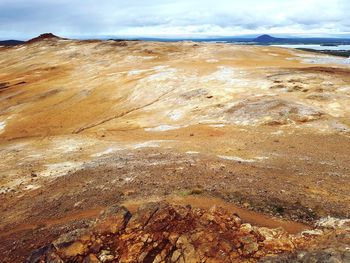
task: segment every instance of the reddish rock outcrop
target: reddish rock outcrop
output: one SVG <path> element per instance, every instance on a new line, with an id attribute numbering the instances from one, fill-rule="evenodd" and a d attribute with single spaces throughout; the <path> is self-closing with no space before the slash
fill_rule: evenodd
<path id="1" fill-rule="evenodd" d="M 165 203 L 149 203 L 139 208 L 133 216 L 125 207 L 118 207 L 104 213 L 102 217 L 91 229 L 77 230 L 64 235 L 47 246 L 34 251 L 27 261 L 31 263 L 42 262 L 255 262 L 267 255 L 273 255 L 285 252 L 292 252 L 295 248 L 293 241 L 294 237 L 288 234 L 282 229 L 271 229 L 254 227 L 249 224 L 243 224 L 238 216 L 230 213 L 223 209 L 214 207 L 209 210 L 193 208 L 189 206 L 178 206 Z"/>

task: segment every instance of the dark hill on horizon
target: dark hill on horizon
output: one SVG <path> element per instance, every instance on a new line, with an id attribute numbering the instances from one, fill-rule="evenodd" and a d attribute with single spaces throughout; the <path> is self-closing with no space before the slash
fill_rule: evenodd
<path id="1" fill-rule="evenodd" d="M 45 33 L 38 36 L 27 41 L 15 40 L 6 40 L 0 41 L 0 46 L 14 46 L 23 44 L 28 43 L 32 43 L 43 40 L 48 39 L 63 39 L 51 33 Z"/>
<path id="2" fill-rule="evenodd" d="M 319 37 L 311 38 L 300 38 L 296 37 L 278 38 L 265 34 L 253 39 L 252 38 L 252 42 L 262 44 L 323 44 L 327 45 L 328 44 L 339 45 L 346 44 L 350 44 L 350 39 L 348 38 L 325 38 Z"/>
<path id="3" fill-rule="evenodd" d="M 42 34 L 37 37 L 31 39 L 25 42 L 28 43 L 32 43 L 43 40 L 48 39 L 61 39 L 61 38 L 51 33 L 46 33 Z"/>
<path id="4" fill-rule="evenodd" d="M 263 35 L 262 35 L 254 39 L 253 38 L 253 42 L 264 43 L 269 43 L 278 42 L 284 39 L 280 38 L 276 38 L 266 34 L 265 34 Z"/>
<path id="5" fill-rule="evenodd" d="M 18 40 L 2 40 L 4 41 L 0 41 L 0 46 L 11 46 L 20 45 L 26 42 Z"/>

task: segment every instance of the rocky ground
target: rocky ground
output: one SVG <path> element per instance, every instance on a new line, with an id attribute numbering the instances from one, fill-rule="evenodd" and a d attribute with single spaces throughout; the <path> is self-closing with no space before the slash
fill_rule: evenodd
<path id="1" fill-rule="evenodd" d="M 20 46 L 0 48 L 0 148 L 0 254 L 3 262 L 95 262 L 349 262 L 350 174 L 350 77 L 349 60 L 283 48 L 183 42 L 172 43 L 109 41 L 78 41 L 58 38 L 52 35 L 45 35 Z"/>
<path id="2" fill-rule="evenodd" d="M 215 206 L 208 210 L 188 206 L 171 205 L 167 203 L 150 203 L 142 206 L 133 214 L 123 207 L 113 207 L 103 212 L 100 219 L 94 222 L 90 228 L 78 229 L 61 236 L 51 244 L 47 246 L 34 251 L 26 262 L 108 262 L 112 261 L 123 262 L 252 262 L 264 258 L 263 262 L 276 261 L 276 254 L 292 252 L 303 247 L 310 247 L 311 243 L 318 243 L 321 236 L 331 236 L 336 231 L 323 229 L 325 222 L 319 229 L 312 231 L 305 231 L 298 235 L 290 235 L 283 228 L 271 229 L 264 227 L 254 227 L 247 223 L 243 224 L 241 218 L 231 212 Z M 339 259 L 350 260 L 350 251 L 343 251 L 337 254 Z M 341 228 L 345 231 L 350 229 L 350 221 L 343 221 Z M 336 239 L 338 245 L 347 246 L 350 237 L 346 237 L 342 244 Z M 304 260 L 311 257 L 300 253 L 297 257 Z"/>

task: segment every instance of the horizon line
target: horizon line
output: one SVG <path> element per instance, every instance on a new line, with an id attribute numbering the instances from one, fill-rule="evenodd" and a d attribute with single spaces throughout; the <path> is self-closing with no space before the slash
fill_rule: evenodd
<path id="1" fill-rule="evenodd" d="M 227 38 L 244 39 L 253 39 L 264 35 L 268 35 L 272 37 L 279 38 L 306 38 L 315 39 L 319 38 L 324 39 L 350 39 L 350 32 L 339 33 L 335 34 L 316 34 L 294 33 L 296 34 L 275 33 L 271 34 L 267 33 L 248 34 L 240 35 L 239 34 L 233 35 L 222 35 L 188 34 L 182 34 L 184 35 L 176 34 L 155 34 L 133 35 L 103 34 L 98 35 L 90 34 L 92 35 L 84 34 L 86 35 L 63 34 L 51 33 L 59 37 L 70 39 L 84 40 L 93 39 L 101 40 L 114 39 L 130 39 L 134 40 L 141 39 L 167 39 L 172 40 L 176 39 L 181 40 L 187 40 L 195 39 L 199 40 L 212 39 L 223 39 Z M 8 37 L 10 38 L 2 37 L 0 35 L 0 41 L 10 40 L 27 41 L 34 38 L 46 33 L 48 32 L 44 32 L 28 38 Z"/>

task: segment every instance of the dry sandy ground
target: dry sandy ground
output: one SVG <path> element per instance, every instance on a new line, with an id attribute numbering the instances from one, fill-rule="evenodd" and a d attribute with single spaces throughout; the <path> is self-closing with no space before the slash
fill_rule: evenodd
<path id="1" fill-rule="evenodd" d="M 198 206 L 220 205 L 237 212 L 247 222 L 257 225 L 271 227 L 282 226 L 293 234 L 312 227 L 313 222 L 327 216 L 350 219 L 350 63 L 348 59 L 313 54 L 285 48 L 184 42 L 173 43 L 102 41 L 76 41 L 50 38 L 11 48 L 0 47 L 0 229 L 0 253 L 4 262 L 21 262 L 32 250 L 50 242 L 58 236 L 97 216 L 101 210 L 115 204 L 123 204 L 130 207 L 144 202 L 165 200 Z"/>

